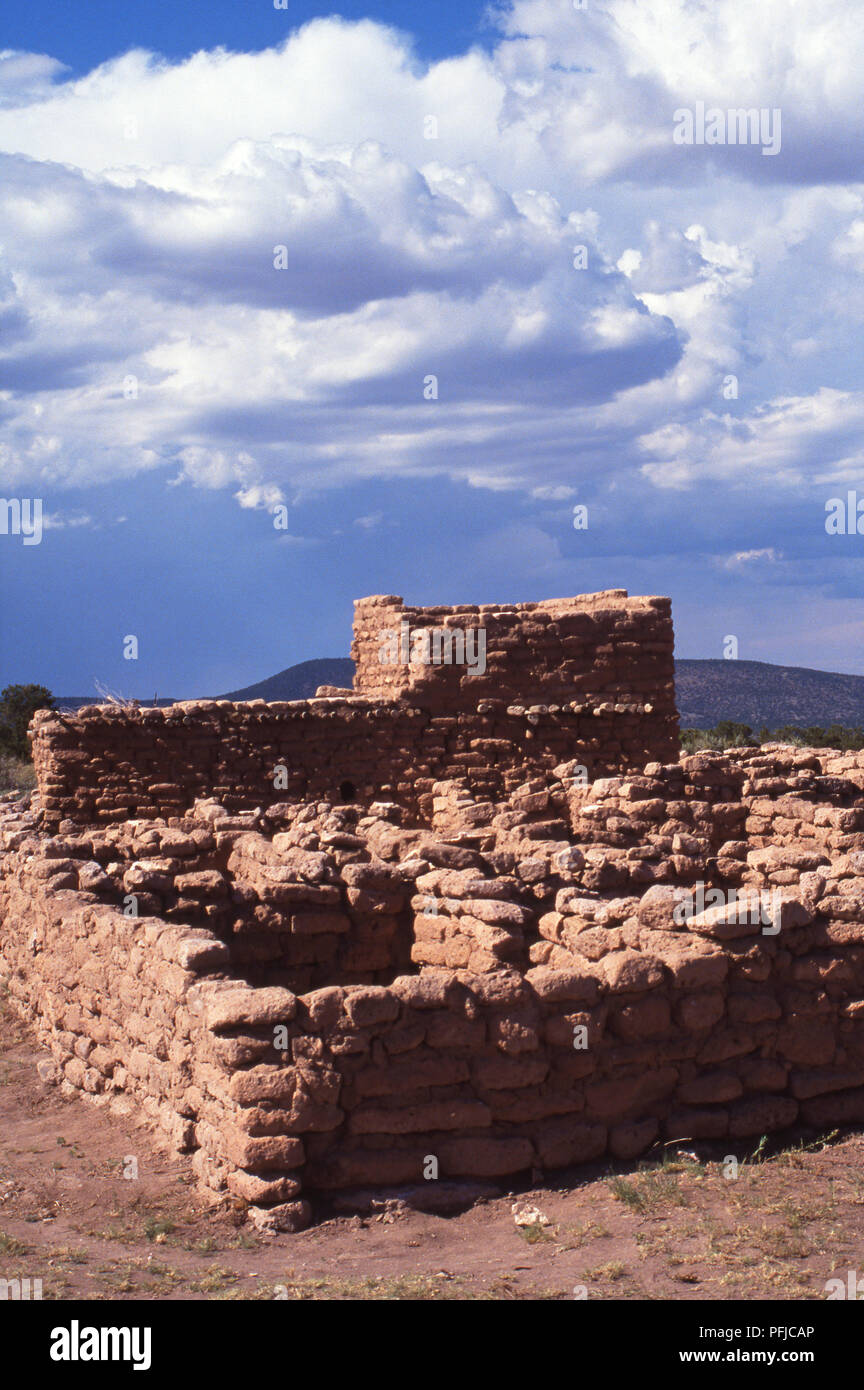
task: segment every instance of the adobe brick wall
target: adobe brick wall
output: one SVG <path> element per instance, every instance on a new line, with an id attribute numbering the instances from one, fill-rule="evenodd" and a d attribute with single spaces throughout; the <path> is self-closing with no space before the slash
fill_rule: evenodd
<path id="1" fill-rule="evenodd" d="M 104 1104 L 129 1105 L 189 1153 L 207 1191 L 232 1193 L 250 1203 L 256 1220 L 290 1229 L 308 1222 L 310 1195 L 359 1185 L 421 1184 L 430 1155 L 442 1178 L 495 1177 L 644 1152 L 657 1141 L 719 1139 L 730 1146 L 797 1123 L 823 1127 L 864 1120 L 864 754 L 772 748 L 695 756 L 580 785 L 569 762 L 526 782 L 503 803 L 482 802 L 462 783 L 435 784 L 431 826 L 410 825 L 397 808 L 287 803 L 269 813 L 228 814 L 210 800 L 182 818 L 45 835 L 38 813 L 12 809 L 0 819 L 0 974 L 14 1002 L 36 1022 L 67 1084 Z M 675 909 L 701 885 L 709 893 L 772 894 L 770 921 L 722 903 L 679 918 Z M 119 910 L 132 893 L 139 917 Z"/>
<path id="2" fill-rule="evenodd" d="M 462 709 L 484 698 L 502 699 L 510 704 L 526 700 L 581 703 L 592 709 L 605 703 L 652 704 L 656 717 L 675 715 L 673 637 L 670 599 L 661 597 L 628 597 L 625 590 L 611 590 L 564 599 L 512 605 L 406 606 L 399 596 L 374 596 L 356 601 L 352 653 L 356 668 L 354 692 L 378 699 L 406 698 L 427 708 Z M 427 664 L 414 660 L 394 665 L 381 660 L 385 633 L 401 630 L 406 622 L 409 632 L 442 629 L 484 633 L 486 672 L 475 675 L 467 665 Z"/>
<path id="3" fill-rule="evenodd" d="M 480 798 L 503 799 L 533 771 L 549 771 L 566 758 L 577 758 L 594 776 L 676 757 L 678 725 L 674 702 L 673 632 L 668 598 L 632 598 L 617 590 L 578 598 L 507 607 L 405 608 L 397 598 L 372 597 L 356 604 L 354 654 L 357 665 L 354 695 L 285 703 L 189 701 L 162 710 L 91 706 L 73 715 L 39 712 L 30 727 L 41 807 L 48 824 L 98 825 L 156 816 L 177 816 L 202 797 L 215 796 L 231 812 L 264 808 L 286 799 L 340 799 L 340 788 L 363 802 L 392 799 L 426 822 L 431 817 L 433 783 L 461 777 Z M 476 676 L 457 666 L 386 666 L 379 659 L 383 632 L 403 621 L 424 629 L 463 624 L 487 633 L 487 673 Z M 281 782 L 274 776 L 279 765 L 288 770 Z"/>
<path id="4" fill-rule="evenodd" d="M 771 747 L 677 758 L 669 602 L 610 593 L 503 609 L 406 609 L 395 596 L 360 601 L 355 624 L 356 692 L 292 704 L 189 702 L 165 710 L 92 708 L 72 717 L 40 713 L 31 727 L 40 788 L 31 801 L 0 810 L 0 982 L 52 1051 L 62 1086 L 135 1115 L 188 1154 L 205 1190 L 243 1200 L 260 1226 L 295 1230 L 309 1221 L 314 1194 L 363 1185 L 422 1184 L 431 1157 L 441 1178 L 493 1178 L 610 1156 L 629 1159 L 662 1140 L 743 1140 L 798 1123 L 819 1126 L 864 1122 L 864 754 Z M 486 625 L 487 673 L 379 662 L 383 633 L 409 628 Z M 288 768 L 287 785 L 273 785 L 277 763 Z"/>

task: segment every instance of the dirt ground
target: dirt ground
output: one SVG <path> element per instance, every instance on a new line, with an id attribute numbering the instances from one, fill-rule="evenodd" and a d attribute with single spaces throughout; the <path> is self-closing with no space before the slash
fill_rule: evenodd
<path id="1" fill-rule="evenodd" d="M 453 1216 L 414 1211 L 395 1199 L 353 1215 L 318 1206 L 316 1226 L 298 1235 L 259 1236 L 232 1205 L 207 1206 L 196 1192 L 188 1160 L 162 1154 L 142 1130 L 40 1081 L 36 1063 L 46 1055 L 13 1014 L 0 1005 L 0 1279 L 42 1279 L 42 1299 L 135 1300 L 397 1299 L 420 1300 L 604 1300 L 825 1299 L 825 1280 L 864 1268 L 864 1135 L 783 1137 L 784 1148 L 754 1141 L 749 1150 L 682 1145 L 656 1151 L 639 1165 L 594 1168 L 550 1175 L 547 1184 L 498 1192 Z M 723 1158 L 733 1151 L 741 1161 L 736 1179 L 724 1175 Z M 137 1159 L 137 1178 L 123 1177 L 130 1157 Z"/>

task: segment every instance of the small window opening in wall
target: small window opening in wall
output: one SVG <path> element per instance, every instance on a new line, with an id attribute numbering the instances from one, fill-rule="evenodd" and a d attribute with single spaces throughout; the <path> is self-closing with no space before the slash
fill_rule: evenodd
<path id="1" fill-rule="evenodd" d="M 350 803 L 354 801 L 356 797 L 356 788 L 353 782 L 349 780 L 345 780 L 341 782 L 339 790 L 340 796 L 343 803 Z"/>

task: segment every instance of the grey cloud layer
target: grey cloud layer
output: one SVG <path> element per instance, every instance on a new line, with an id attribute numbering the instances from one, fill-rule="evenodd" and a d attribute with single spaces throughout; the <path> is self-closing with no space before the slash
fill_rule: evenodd
<path id="1" fill-rule="evenodd" d="M 482 486 L 566 485 L 618 471 L 660 492 L 774 476 L 780 486 L 851 477 L 861 465 L 864 399 L 843 360 L 861 329 L 864 204 L 858 184 L 863 156 L 858 114 L 863 41 L 854 3 L 764 0 L 758 9 L 723 0 L 709 6 L 682 0 L 598 0 L 582 13 L 563 0 L 517 0 L 504 15 L 502 43 L 422 70 L 398 35 L 370 22 L 315 21 L 277 50 L 247 56 L 205 52 L 177 66 L 133 52 L 72 83 L 47 56 L 0 55 L 0 460 L 4 486 L 101 481 L 168 464 L 201 486 L 238 488 L 243 505 L 264 505 L 293 483 L 337 484 L 353 476 L 446 471 Z M 673 146 L 673 110 L 696 103 L 783 107 L 783 153 L 767 159 L 755 148 Z M 727 403 L 720 392 L 730 373 L 740 378 L 740 395 Z M 438 401 L 423 400 L 423 381 L 438 377 Z M 573 268 L 575 247 L 587 248 L 587 268 Z M 286 247 L 286 269 L 273 269 L 275 247 Z"/>

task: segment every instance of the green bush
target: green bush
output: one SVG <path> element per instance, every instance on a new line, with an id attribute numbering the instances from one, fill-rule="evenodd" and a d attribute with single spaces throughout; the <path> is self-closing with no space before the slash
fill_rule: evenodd
<path id="1" fill-rule="evenodd" d="M 23 794 L 34 790 L 36 785 L 35 769 L 29 760 L 18 759 L 8 754 L 0 753 L 0 794 L 7 792 L 17 792 Z"/>
<path id="2" fill-rule="evenodd" d="M 782 743 L 800 747 L 820 747 L 851 751 L 864 749 L 864 730 L 860 727 L 849 728 L 836 724 L 827 727 L 817 726 L 804 727 L 787 725 L 772 731 L 763 726 L 756 737 L 749 725 L 723 719 L 712 729 L 682 729 L 680 734 L 682 750 L 691 753 L 707 749 L 719 751 L 735 746 L 750 745 L 759 746 L 769 743 Z"/>
<path id="3" fill-rule="evenodd" d="M 707 730 L 693 729 L 685 729 L 680 732 L 682 747 L 686 752 L 695 752 L 705 750 L 721 751 L 727 748 L 748 745 L 758 745 L 759 740 L 754 737 L 751 727 L 745 724 L 727 720 L 719 722 L 715 728 Z"/>
<path id="4" fill-rule="evenodd" d="M 35 684 L 7 686 L 0 694 L 0 752 L 20 760 L 29 760 L 30 751 L 27 729 L 34 713 L 43 708 L 54 709 L 54 699 L 48 688 Z"/>

